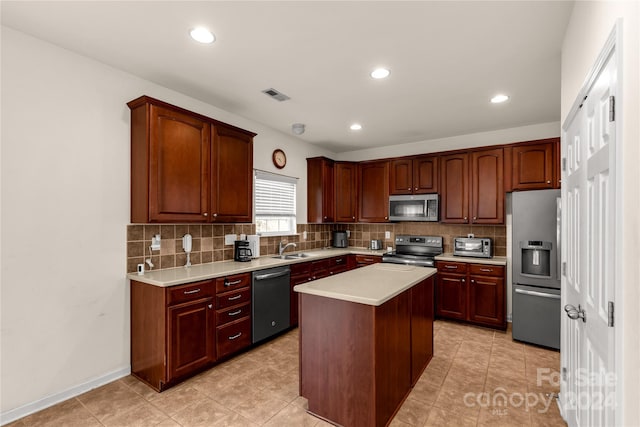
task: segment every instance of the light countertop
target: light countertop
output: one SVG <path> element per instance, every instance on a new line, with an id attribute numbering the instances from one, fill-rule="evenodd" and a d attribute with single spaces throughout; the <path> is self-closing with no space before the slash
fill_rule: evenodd
<path id="1" fill-rule="evenodd" d="M 293 290 L 297 292 L 375 306 L 379 306 L 427 278 L 435 274 L 437 270 L 433 268 L 384 263 L 378 263 L 360 268 L 295 286 Z"/>
<path id="2" fill-rule="evenodd" d="M 225 261 L 193 265 L 189 267 L 179 267 L 167 269 L 146 271 L 143 275 L 133 273 L 127 274 L 127 279 L 162 287 L 167 287 L 220 277 L 286 265 L 312 261 L 314 260 L 350 254 L 377 255 L 381 257 L 387 250 L 371 250 L 364 248 L 348 248 L 330 248 L 301 251 L 310 256 L 305 258 L 295 259 L 276 259 L 271 255 L 261 257 L 248 262 Z M 296 253 L 286 251 L 286 255 Z"/>
<path id="3" fill-rule="evenodd" d="M 490 258 L 465 257 L 461 256 L 455 256 L 451 253 L 445 253 L 435 257 L 435 261 L 443 261 L 458 262 L 480 264 L 494 265 L 507 266 L 507 257 L 497 256 Z"/>

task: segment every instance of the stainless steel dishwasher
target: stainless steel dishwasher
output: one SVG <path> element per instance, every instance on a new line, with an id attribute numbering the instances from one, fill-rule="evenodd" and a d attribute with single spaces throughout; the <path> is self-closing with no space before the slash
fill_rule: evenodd
<path id="1" fill-rule="evenodd" d="M 252 272 L 252 342 L 255 343 L 261 341 L 287 329 L 290 325 L 290 270 L 289 266 L 274 268 L 256 271 Z"/>

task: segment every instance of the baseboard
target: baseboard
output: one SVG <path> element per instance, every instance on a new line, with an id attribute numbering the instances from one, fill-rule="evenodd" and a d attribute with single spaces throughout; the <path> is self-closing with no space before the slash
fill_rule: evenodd
<path id="1" fill-rule="evenodd" d="M 14 409 L 9 410 L 0 414 L 0 425 L 4 425 L 59 403 L 116 380 L 126 376 L 130 374 L 131 370 L 130 366 L 126 367 L 96 378 L 63 391 L 43 398 L 31 403 L 26 404 Z"/>

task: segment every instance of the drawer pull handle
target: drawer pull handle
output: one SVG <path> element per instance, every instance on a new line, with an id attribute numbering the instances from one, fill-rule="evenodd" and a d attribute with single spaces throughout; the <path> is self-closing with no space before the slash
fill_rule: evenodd
<path id="1" fill-rule="evenodd" d="M 238 294 L 238 295 L 232 297 L 228 297 L 228 300 L 231 301 L 236 300 L 242 298 L 242 294 Z"/>
<path id="2" fill-rule="evenodd" d="M 240 331 L 238 334 L 231 336 L 228 337 L 229 340 L 234 340 L 240 337 L 241 335 L 242 337 L 242 333 Z"/>
<path id="3" fill-rule="evenodd" d="M 185 290 L 183 293 L 186 295 L 190 294 L 194 294 L 200 292 L 200 288 L 188 291 Z"/>
<path id="4" fill-rule="evenodd" d="M 492 269 L 488 268 L 490 269 L 481 268 L 480 271 L 487 272 L 491 272 L 494 270 Z"/>
<path id="5" fill-rule="evenodd" d="M 225 281 L 224 286 L 227 287 L 232 286 L 238 284 L 242 282 L 242 279 L 237 280 L 232 282 L 228 281 L 225 278 Z"/>
<path id="6" fill-rule="evenodd" d="M 339 264 L 343 262 L 345 260 L 343 259 L 338 259 L 334 262 L 337 264 Z"/>
<path id="7" fill-rule="evenodd" d="M 372 262 L 375 261 L 371 258 L 363 258 L 363 261 L 368 262 Z"/>
<path id="8" fill-rule="evenodd" d="M 445 267 L 448 269 L 456 269 L 459 267 L 457 266 L 446 265 Z"/>
<path id="9" fill-rule="evenodd" d="M 241 309 L 233 312 L 230 312 L 229 311 L 228 316 L 235 316 L 242 313 L 242 310 Z"/>

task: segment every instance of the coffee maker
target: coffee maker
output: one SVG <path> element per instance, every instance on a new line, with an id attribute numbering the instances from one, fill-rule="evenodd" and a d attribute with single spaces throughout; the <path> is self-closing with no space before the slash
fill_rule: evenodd
<path id="1" fill-rule="evenodd" d="M 249 246 L 249 240 L 235 240 L 234 243 L 234 261 L 247 262 L 251 261 L 252 257 L 252 252 Z"/>

